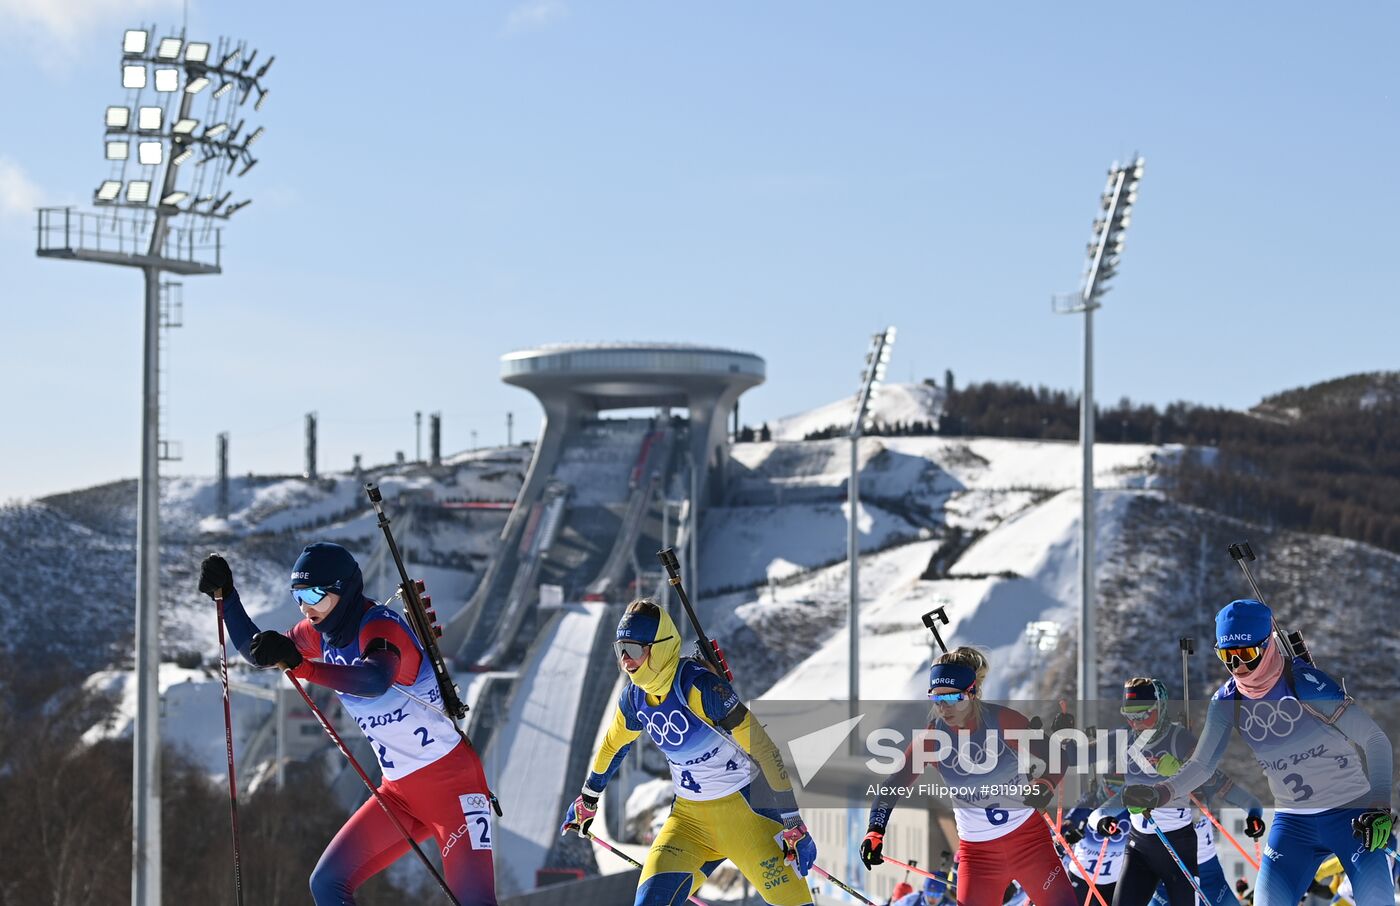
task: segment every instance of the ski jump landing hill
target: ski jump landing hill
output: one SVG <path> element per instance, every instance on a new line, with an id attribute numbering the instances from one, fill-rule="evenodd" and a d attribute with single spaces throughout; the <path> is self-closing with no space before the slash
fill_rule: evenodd
<path id="1" fill-rule="evenodd" d="M 722 492 L 729 458 L 726 417 L 742 393 L 765 380 L 765 364 L 757 355 L 715 348 L 662 344 L 551 345 L 507 354 L 502 361 L 502 380 L 533 392 L 544 410 L 545 424 L 514 507 L 501 536 L 502 546 L 468 605 L 444 628 L 444 647 L 465 667 L 490 673 L 479 679 L 468 730 L 481 749 L 505 810 L 496 838 L 497 882 L 502 894 L 531 889 L 557 842 L 559 817 L 586 769 L 586 759 L 617 675 L 589 667 L 607 661 L 613 626 L 633 590 L 663 589 L 655 567 L 655 550 L 668 543 L 684 551 L 705 501 Z M 599 420 L 604 410 L 657 409 L 655 417 Z M 560 588 L 563 606 L 541 607 L 541 585 Z M 673 409 L 686 409 L 689 418 L 669 415 Z"/>

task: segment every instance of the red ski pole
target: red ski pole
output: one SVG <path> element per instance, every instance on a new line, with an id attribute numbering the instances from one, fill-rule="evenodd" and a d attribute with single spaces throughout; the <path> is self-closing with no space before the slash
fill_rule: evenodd
<path id="1" fill-rule="evenodd" d="M 454 906 L 461 906 L 460 902 L 455 896 L 441 875 L 428 859 L 419 845 L 407 831 L 374 785 L 370 778 L 351 753 L 341 737 L 333 728 L 321 710 L 308 695 L 298 680 L 289 669 L 284 669 L 284 674 L 296 689 L 326 732 L 349 762 L 396 828 L 408 843 Z"/>
<path id="2" fill-rule="evenodd" d="M 215 600 L 217 613 L 220 671 L 222 685 L 223 707 L 226 736 L 227 769 L 229 784 L 230 806 L 233 848 L 233 860 L 236 901 L 239 906 L 243 906 L 243 888 L 241 874 L 241 851 L 238 821 L 235 765 L 231 719 L 230 688 L 229 683 L 223 613 L 223 598 L 221 594 Z"/>

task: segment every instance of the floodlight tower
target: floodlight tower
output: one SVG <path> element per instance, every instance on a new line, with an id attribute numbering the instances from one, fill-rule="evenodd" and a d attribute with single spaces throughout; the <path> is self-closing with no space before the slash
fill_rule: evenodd
<path id="1" fill-rule="evenodd" d="M 1096 657 L 1094 550 L 1094 503 L 1093 458 L 1094 428 L 1092 318 L 1102 296 L 1109 291 L 1108 281 L 1116 274 L 1145 162 L 1141 156 L 1134 155 L 1133 161 L 1121 165 L 1115 162 L 1108 172 L 1107 184 L 1101 198 L 1101 216 L 1094 222 L 1093 237 L 1087 247 L 1088 256 L 1082 288 L 1078 293 L 1060 294 L 1052 299 L 1053 310 L 1062 314 L 1084 314 L 1084 374 L 1081 401 L 1082 495 L 1080 553 L 1080 600 L 1077 684 L 1079 701 L 1086 702 L 1096 699 L 1098 688 Z"/>
<path id="2" fill-rule="evenodd" d="M 884 379 L 896 332 L 896 328 L 892 326 L 874 335 L 866 357 L 849 436 L 850 442 L 850 475 L 848 489 L 848 546 L 849 604 L 848 608 L 849 648 L 849 697 L 853 709 L 859 697 L 859 633 L 858 536 L 859 478 L 858 447 L 860 439 L 868 428 L 869 407 Z"/>
<path id="3" fill-rule="evenodd" d="M 159 662 L 159 352 L 161 275 L 220 274 L 221 230 L 214 226 L 251 202 L 228 203 L 233 193 L 223 189 L 226 176 L 246 174 L 256 163 L 249 149 L 265 133 L 261 127 L 244 134 L 245 119 L 233 124 L 234 114 L 256 93 L 254 110 L 260 110 L 269 95 L 262 82 L 274 58 L 253 69 L 257 51 L 225 37 L 214 43 L 186 41 L 184 32 L 157 38 L 156 28 L 128 29 L 123 36 L 121 74 L 126 100 L 105 110 L 105 149 L 112 169 L 94 193 L 94 203 L 103 210 L 87 214 L 68 208 L 39 208 L 37 255 L 138 268 L 144 276 L 142 455 L 138 488 L 135 665 L 137 687 L 133 771 L 133 906 L 158 906 L 161 899 L 158 666 Z M 206 104 L 201 120 L 192 115 L 196 100 Z"/>

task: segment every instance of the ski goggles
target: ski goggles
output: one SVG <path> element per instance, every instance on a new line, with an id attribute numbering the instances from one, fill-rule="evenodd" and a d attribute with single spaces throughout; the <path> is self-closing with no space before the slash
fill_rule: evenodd
<path id="1" fill-rule="evenodd" d="M 968 700 L 972 697 L 972 693 L 967 691 L 962 692 L 944 693 L 929 693 L 929 699 L 936 704 L 953 704 Z"/>
<path id="2" fill-rule="evenodd" d="M 1248 664 L 1254 661 L 1264 653 L 1268 641 L 1259 645 L 1216 649 L 1218 658 L 1232 670 L 1241 664 Z"/>
<path id="3" fill-rule="evenodd" d="M 674 638 L 668 636 L 646 643 L 627 640 L 619 640 L 614 643 L 614 650 L 619 659 L 625 657 L 633 661 L 641 661 L 649 648 L 653 645 Z"/>
<path id="4" fill-rule="evenodd" d="M 337 589 L 329 587 L 313 586 L 314 587 L 292 588 L 291 593 L 296 603 L 303 606 L 314 607 L 320 605 L 328 595 L 337 593 Z"/>
<path id="5" fill-rule="evenodd" d="M 1139 723 L 1144 721 L 1151 717 L 1157 710 L 1157 705 L 1155 704 L 1140 704 L 1124 706 L 1120 708 L 1120 713 L 1129 723 Z"/>

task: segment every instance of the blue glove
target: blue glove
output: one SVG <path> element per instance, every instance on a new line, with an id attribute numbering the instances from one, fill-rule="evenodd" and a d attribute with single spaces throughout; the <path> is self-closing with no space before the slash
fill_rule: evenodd
<path id="1" fill-rule="evenodd" d="M 774 837 L 783 849 L 784 860 L 795 860 L 798 873 L 805 878 L 815 862 L 817 855 L 817 847 L 798 813 L 794 812 L 784 815 L 784 830 Z"/>

